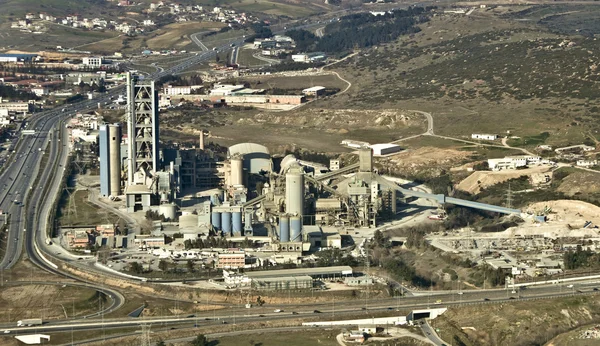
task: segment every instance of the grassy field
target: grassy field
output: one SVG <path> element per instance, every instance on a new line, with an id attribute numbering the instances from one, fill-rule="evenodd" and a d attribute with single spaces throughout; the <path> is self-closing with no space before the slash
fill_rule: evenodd
<path id="1" fill-rule="evenodd" d="M 340 333 L 340 329 L 328 330 L 319 329 L 311 332 L 295 332 L 249 334 L 245 335 L 217 338 L 212 340 L 219 341 L 216 345 L 223 346 L 259 345 L 264 346 L 278 346 L 282 345 L 297 346 L 312 346 L 316 345 L 331 346 L 339 345 L 336 341 L 336 335 Z"/>
<path id="2" fill-rule="evenodd" d="M 65 225 L 75 226 L 103 224 L 111 224 L 116 222 L 120 218 L 109 212 L 99 208 L 88 201 L 88 191 L 82 190 L 78 190 L 72 194 L 70 199 L 66 193 L 63 194 L 63 202 L 62 207 L 58 213 L 57 219 L 60 225 L 67 226 Z"/>
<path id="3" fill-rule="evenodd" d="M 241 66 L 250 68 L 255 67 L 269 65 L 269 63 L 265 61 L 260 60 L 253 57 L 253 53 L 254 54 L 260 51 L 257 50 L 240 48 L 238 52 L 238 58 L 237 63 Z"/>
<path id="4" fill-rule="evenodd" d="M 63 287 L 60 285 L 37 285 L 35 284 L 15 285 L 15 286 L 8 284 L 0 288 L 0 320 L 7 322 L 13 322 L 25 318 L 41 318 L 45 320 L 62 318 L 75 316 L 79 316 L 98 310 L 98 298 L 95 290 L 87 288 L 68 286 Z M 33 279 L 38 280 L 37 275 Z"/>
<path id="5" fill-rule="evenodd" d="M 112 52 L 119 51 L 140 53 L 142 49 L 161 50 L 169 49 L 184 50 L 201 50 L 189 38 L 190 34 L 204 31 L 217 30 L 225 25 L 224 23 L 210 22 L 186 22 L 182 23 L 173 23 L 160 28 L 145 35 L 130 37 L 121 36 L 100 42 L 90 44 L 79 47 L 79 49 L 97 52 Z"/>
<path id="6" fill-rule="evenodd" d="M 115 38 L 119 33 L 112 31 L 103 32 L 99 31 L 89 31 L 67 27 L 62 25 L 45 22 L 48 32 L 41 34 L 37 34 L 22 32 L 15 29 L 11 29 L 9 23 L 4 23 L 0 24 L 0 31 L 2 35 L 0 39 L 0 49 L 8 50 L 12 48 L 27 51 L 35 51 L 53 49 L 58 45 L 72 48 L 98 41 L 109 42 L 107 39 Z"/>

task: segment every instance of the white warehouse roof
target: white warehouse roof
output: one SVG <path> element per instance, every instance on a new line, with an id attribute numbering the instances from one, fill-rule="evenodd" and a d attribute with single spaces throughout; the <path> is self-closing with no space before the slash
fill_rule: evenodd
<path id="1" fill-rule="evenodd" d="M 314 92 L 326 89 L 325 87 L 321 86 L 315 86 L 313 87 L 307 88 L 301 91 L 304 93 L 309 92 Z"/>

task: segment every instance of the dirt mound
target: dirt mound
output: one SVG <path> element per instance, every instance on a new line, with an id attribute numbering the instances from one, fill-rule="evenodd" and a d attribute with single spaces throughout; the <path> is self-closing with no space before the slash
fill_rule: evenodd
<path id="1" fill-rule="evenodd" d="M 481 192 L 481 190 L 499 183 L 512 179 L 518 178 L 522 176 L 529 176 L 532 174 L 546 172 L 550 170 L 550 167 L 544 166 L 536 167 L 520 170 L 491 171 L 478 171 L 473 173 L 468 177 L 460 182 L 457 187 L 457 189 L 465 191 L 474 194 Z"/>
<path id="2" fill-rule="evenodd" d="M 384 110 L 362 110 L 344 109 L 340 110 L 328 109 L 303 109 L 295 114 L 289 114 L 268 112 L 260 113 L 252 117 L 243 118 L 238 121 L 238 124 L 243 124 L 254 125 L 263 123 L 294 126 L 302 126 L 335 129 L 362 128 L 360 129 L 376 128 L 397 129 L 424 123 L 424 118 L 420 116 L 413 116 L 412 113 L 394 109 Z"/>
<path id="3" fill-rule="evenodd" d="M 404 151 L 389 158 L 379 160 L 385 167 L 390 169 L 390 173 L 394 173 L 394 170 L 401 171 L 405 174 L 408 173 L 414 173 L 425 174 L 431 176 L 438 176 L 441 172 L 461 163 L 472 155 L 472 152 L 449 149 L 445 149 L 433 147 L 422 147 L 417 149 Z"/>
<path id="4" fill-rule="evenodd" d="M 569 196 L 572 196 L 579 193 L 581 194 L 598 193 L 600 192 L 600 174 L 591 172 L 582 171 L 576 172 L 569 175 L 563 179 L 561 185 L 558 187 L 558 191 L 564 193 Z"/>
<path id="5" fill-rule="evenodd" d="M 548 207 L 552 209 L 552 211 L 548 216 L 549 221 L 560 221 L 572 224 L 576 224 L 591 220 L 595 225 L 600 225 L 600 207 L 586 202 L 574 200 L 555 200 L 557 201 L 540 202 L 532 204 L 527 208 L 527 211 L 536 212 L 542 211 L 544 208 Z"/>

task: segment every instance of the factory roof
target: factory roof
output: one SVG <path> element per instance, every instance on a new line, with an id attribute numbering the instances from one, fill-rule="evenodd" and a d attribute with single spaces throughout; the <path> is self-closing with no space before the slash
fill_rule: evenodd
<path id="1" fill-rule="evenodd" d="M 321 86 L 315 86 L 313 87 L 307 88 L 301 91 L 304 92 L 314 92 L 326 89 L 325 87 Z"/>
<path id="2" fill-rule="evenodd" d="M 36 57 L 39 55 L 35 54 L 26 54 L 18 53 L 16 54 L 0 54 L 0 57 L 8 57 L 25 58 Z"/>
<path id="3" fill-rule="evenodd" d="M 244 156 L 243 161 L 243 167 L 250 173 L 257 174 L 263 171 L 268 172 L 272 172 L 272 163 L 268 148 L 262 145 L 251 143 L 241 143 L 229 147 L 228 153 L 230 157 L 236 154 L 240 154 Z"/>
<path id="4" fill-rule="evenodd" d="M 252 153 L 258 153 L 256 152 L 262 153 L 269 154 L 269 152 L 268 148 L 262 145 L 253 143 L 239 143 L 229 147 L 229 155 L 231 156 L 235 154 L 243 154 L 241 155 Z"/>
<path id="5" fill-rule="evenodd" d="M 126 194 L 150 194 L 151 192 L 149 188 L 147 186 L 143 185 L 130 185 L 126 187 L 125 195 Z"/>
<path id="6" fill-rule="evenodd" d="M 311 280 L 312 282 L 312 277 L 308 275 L 303 275 L 301 276 L 293 276 L 273 277 L 266 277 L 254 278 L 252 279 L 258 281 L 263 282 L 281 282 L 286 281 L 307 280 Z"/>
<path id="7" fill-rule="evenodd" d="M 294 269 L 275 270 L 261 271 L 254 271 L 246 272 L 246 275 L 250 278 L 256 279 L 261 278 L 272 278 L 290 276 L 303 276 L 308 275 L 312 276 L 329 275 L 335 274 L 342 275 L 348 275 L 352 274 L 352 268 L 349 266 L 334 266 L 332 267 L 302 268 Z"/>

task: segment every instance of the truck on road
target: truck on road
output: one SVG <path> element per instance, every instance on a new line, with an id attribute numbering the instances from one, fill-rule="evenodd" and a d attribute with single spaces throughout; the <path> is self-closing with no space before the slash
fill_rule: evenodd
<path id="1" fill-rule="evenodd" d="M 25 319 L 17 321 L 17 327 L 25 326 L 29 326 L 42 325 L 42 319 Z"/>

